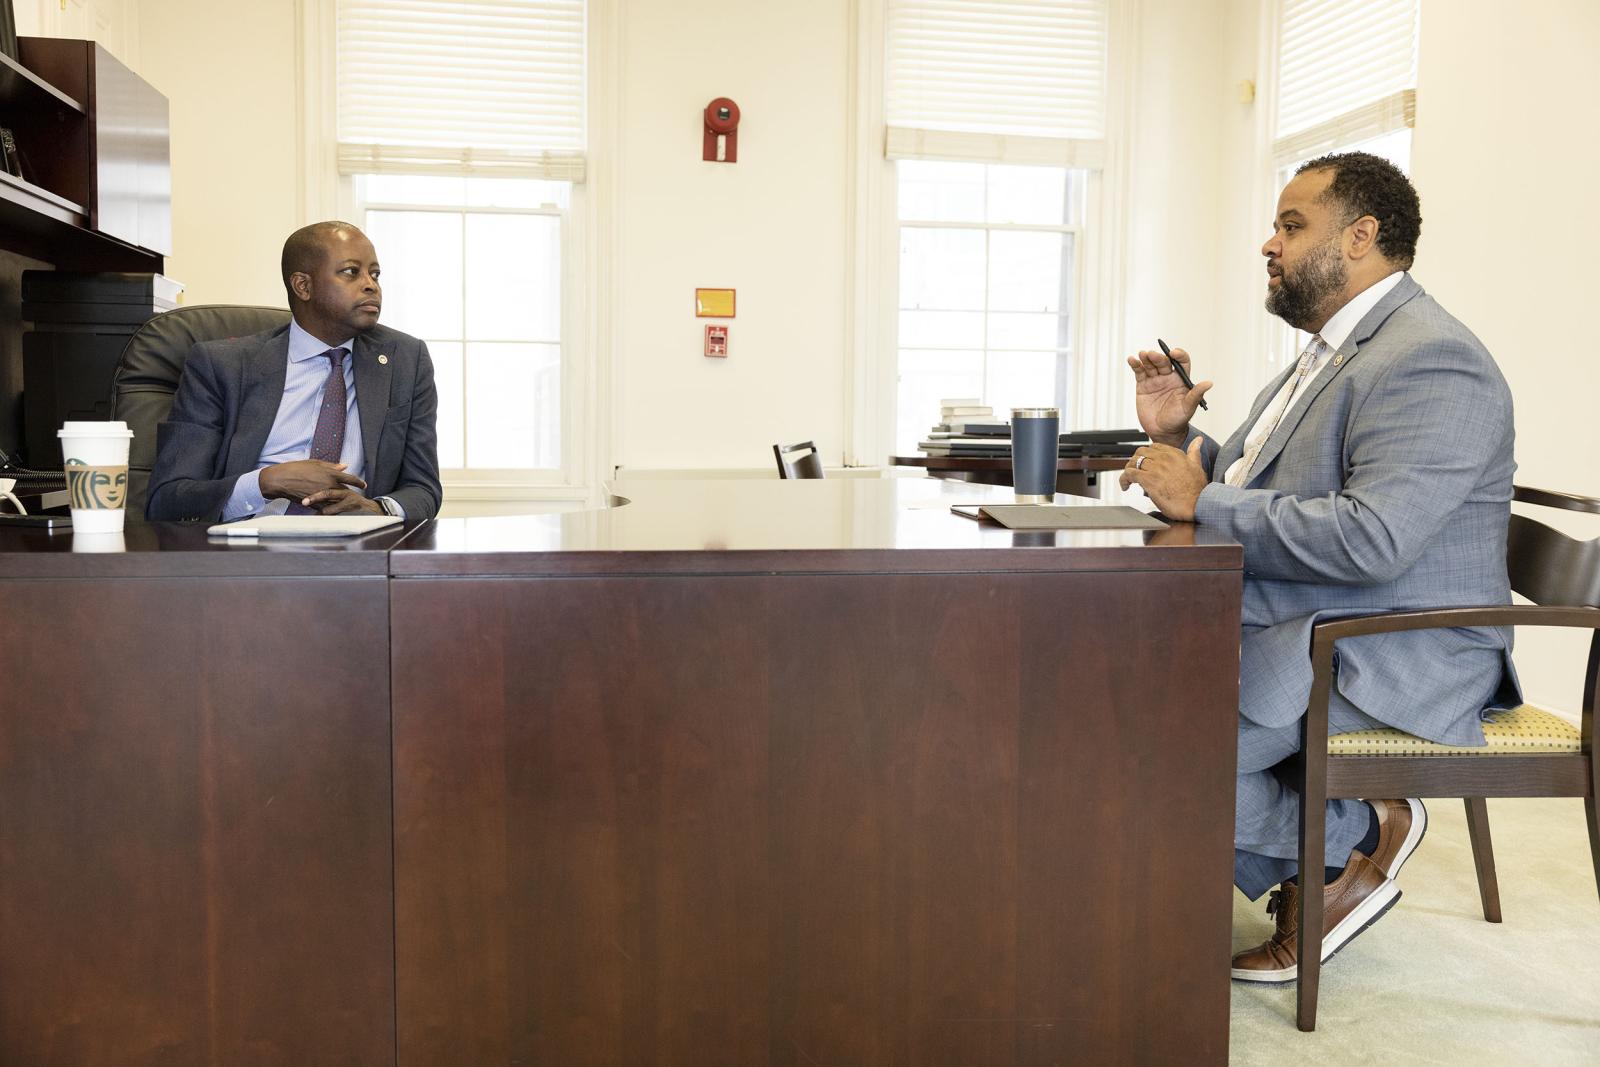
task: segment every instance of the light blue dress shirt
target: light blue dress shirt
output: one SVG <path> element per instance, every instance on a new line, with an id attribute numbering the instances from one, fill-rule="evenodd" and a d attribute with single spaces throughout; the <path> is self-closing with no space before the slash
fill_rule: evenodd
<path id="1" fill-rule="evenodd" d="M 348 352 L 343 363 L 346 394 L 346 428 L 340 459 L 348 472 L 364 479 L 364 448 L 359 419 L 353 369 L 354 337 L 334 347 L 316 339 L 292 320 L 289 327 L 288 358 L 283 395 L 271 429 L 264 444 L 255 470 L 240 476 L 222 512 L 223 521 L 285 513 L 291 502 L 285 499 L 266 500 L 262 495 L 259 478 L 260 470 L 277 463 L 308 459 L 330 364 L 324 353 L 341 346 Z"/>

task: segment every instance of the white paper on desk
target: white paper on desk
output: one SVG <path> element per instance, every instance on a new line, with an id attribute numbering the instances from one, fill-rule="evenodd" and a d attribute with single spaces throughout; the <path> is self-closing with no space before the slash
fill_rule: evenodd
<path id="1" fill-rule="evenodd" d="M 287 537 L 291 538 L 354 537 L 399 524 L 403 521 L 397 516 L 383 515 L 275 515 L 210 526 L 207 530 L 208 535 L 242 539 Z"/>

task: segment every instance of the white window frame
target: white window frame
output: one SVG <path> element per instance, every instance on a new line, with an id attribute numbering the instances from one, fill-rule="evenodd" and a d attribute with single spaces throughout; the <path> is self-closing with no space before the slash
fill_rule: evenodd
<path id="1" fill-rule="evenodd" d="M 562 214 L 562 430 L 561 467 L 558 471 L 463 469 L 442 471 L 447 515 L 482 512 L 521 502 L 574 502 L 596 507 L 613 472 L 614 440 L 611 413 L 613 352 L 609 310 L 611 264 L 616 261 L 615 200 L 618 0 L 588 0 L 588 146 L 584 182 L 573 182 L 569 207 Z M 297 53 L 297 108 L 300 119 L 299 168 L 303 178 L 296 207 L 303 222 L 332 218 L 353 219 L 369 205 L 356 203 L 353 179 L 338 174 L 336 115 L 336 14 L 334 0 L 296 0 L 300 32 Z M 416 205 L 382 205 L 414 210 Z"/>
<path id="2" fill-rule="evenodd" d="M 884 99 L 886 11 L 885 0 L 862 0 L 857 5 L 849 66 L 855 106 L 850 115 L 850 172 L 854 179 L 848 204 L 851 254 L 846 265 L 846 466 L 885 465 L 894 450 L 897 406 L 899 279 L 898 275 L 899 219 L 895 165 L 886 152 L 889 136 Z M 1121 426 L 1132 412 L 1125 372 L 1113 358 L 1085 359 L 1085 353 L 1119 353 L 1124 350 L 1128 167 L 1126 130 L 1131 128 L 1140 0 L 1109 0 L 1105 136 L 1101 157 L 1051 161 L 1068 169 L 1087 168 L 1083 216 L 1075 242 L 1072 316 L 1073 380 L 1067 384 L 1073 426 Z"/>
<path id="3" fill-rule="evenodd" d="M 1059 312 L 1070 318 L 1070 340 L 1065 353 L 1056 348 L 1058 371 L 1052 404 L 1061 404 L 1061 394 L 1065 390 L 1071 397 L 1073 381 L 1078 375 L 1078 365 L 1081 361 L 1082 309 L 1078 304 L 1083 290 L 1081 265 L 1084 230 L 1080 223 L 1015 223 L 931 220 L 926 219 L 908 220 L 900 219 L 897 212 L 895 231 L 897 244 L 901 232 L 907 229 L 962 230 L 979 232 L 985 234 L 985 259 L 989 257 L 989 235 L 998 232 L 1052 233 L 1072 236 L 1072 283 L 1068 298 L 1073 302 Z M 983 378 L 987 380 L 989 358 L 992 348 L 988 342 L 988 317 L 995 312 L 989 308 L 986 294 L 984 317 Z M 909 309 L 901 307 L 897 273 L 894 305 L 896 325 L 895 371 L 898 378 L 900 350 L 898 335 L 898 314 Z M 1087 196 L 1087 181 L 1094 171 L 1071 167 L 1057 167 L 1066 172 L 1069 183 L 1074 181 L 1073 174 L 1083 175 L 1085 211 Z M 969 351 L 972 346 L 917 345 L 916 349 L 922 351 Z M 1073 427 L 1074 410 L 1063 409 L 1063 429 Z M 1067 378 L 1060 377 L 1060 365 L 1063 355 L 1067 356 Z M 927 412 L 929 424 L 937 421 L 938 412 Z M 1008 418 L 1010 413 L 996 410 L 996 418 Z M 896 401 L 894 418 L 898 417 L 898 394 L 891 398 Z M 891 434 L 899 428 L 891 425 Z"/>
<path id="4" fill-rule="evenodd" d="M 559 221 L 560 248 L 563 276 L 559 281 L 561 288 L 561 335 L 553 339 L 518 339 L 518 343 L 555 344 L 561 351 L 562 399 L 561 403 L 563 464 L 556 468 L 443 468 L 441 476 L 447 476 L 457 486 L 530 485 L 570 485 L 564 457 L 569 435 L 566 431 L 570 397 L 565 378 L 569 370 L 567 355 L 568 333 L 565 323 L 574 302 L 569 300 L 567 263 L 582 252 L 570 238 L 571 226 L 570 210 L 551 205 L 535 207 L 497 207 L 437 204 L 428 202 L 363 200 L 354 195 L 355 174 L 350 182 L 354 206 L 350 216 L 360 223 L 369 211 L 439 214 L 457 216 L 463 220 L 463 243 L 466 239 L 465 220 L 469 215 L 506 215 L 554 218 Z M 467 346 L 478 340 L 466 336 L 454 338 L 431 337 L 423 340 L 460 343 L 464 362 Z M 462 271 L 462 308 L 468 307 L 468 272 Z M 467 396 L 464 388 L 462 399 L 464 425 L 467 412 Z M 568 185 L 576 193 L 576 182 Z"/>

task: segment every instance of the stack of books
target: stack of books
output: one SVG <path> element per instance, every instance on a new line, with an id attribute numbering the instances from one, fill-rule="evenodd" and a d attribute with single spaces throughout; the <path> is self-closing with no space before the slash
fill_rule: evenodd
<path id="1" fill-rule="evenodd" d="M 972 435 L 1009 437 L 1009 426 L 1008 421 L 994 417 L 993 408 L 974 399 L 957 398 L 941 400 L 940 422 L 932 428 L 932 433 L 957 436 Z"/>
<path id="2" fill-rule="evenodd" d="M 931 428 L 927 439 L 919 444 L 919 449 L 929 455 L 988 456 L 1010 457 L 1010 425 L 1005 419 L 995 419 L 992 407 L 974 398 L 951 398 L 941 400 L 940 421 Z"/>

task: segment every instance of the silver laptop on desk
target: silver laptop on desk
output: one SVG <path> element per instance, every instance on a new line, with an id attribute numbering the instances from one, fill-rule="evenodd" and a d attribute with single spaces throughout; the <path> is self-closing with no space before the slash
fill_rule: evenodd
<path id="1" fill-rule="evenodd" d="M 354 537 L 401 524 L 401 517 L 385 515 L 275 515 L 210 526 L 207 530 L 208 535 L 232 538 L 287 538 Z"/>

